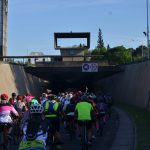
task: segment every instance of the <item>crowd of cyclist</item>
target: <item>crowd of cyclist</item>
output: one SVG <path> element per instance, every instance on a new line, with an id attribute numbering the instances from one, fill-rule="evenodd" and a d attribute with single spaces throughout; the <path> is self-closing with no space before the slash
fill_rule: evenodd
<path id="1" fill-rule="evenodd" d="M 22 150 L 30 148 L 27 146 L 26 141 L 38 140 L 42 144 L 34 144 L 35 148 L 37 146 L 45 149 L 48 143 L 50 138 L 50 134 L 53 135 L 57 146 L 59 149 L 64 142 L 60 130 L 61 124 L 67 131 L 68 123 L 70 118 L 74 118 L 75 128 L 76 134 L 79 139 L 81 135 L 82 121 L 86 120 L 88 124 L 86 124 L 88 135 L 88 144 L 91 145 L 92 143 L 92 139 L 95 139 L 96 133 L 98 133 L 100 128 L 99 123 L 100 112 L 105 112 L 104 123 L 106 123 L 111 114 L 110 109 L 113 103 L 111 95 L 105 95 L 101 92 L 97 93 L 97 94 L 79 91 L 73 92 L 66 92 L 55 95 L 52 90 L 48 90 L 44 93 L 42 93 L 41 97 L 37 98 L 34 96 L 28 93 L 25 95 L 17 95 L 16 93 L 12 93 L 12 96 L 9 98 L 7 94 L 1 94 L 0 99 L 0 128 L 2 133 L 4 126 L 8 128 L 7 133 L 8 138 L 12 138 L 11 132 L 12 132 L 14 124 L 14 120 L 17 120 L 19 123 L 19 135 L 18 141 L 20 138 L 20 144 L 18 149 Z"/>

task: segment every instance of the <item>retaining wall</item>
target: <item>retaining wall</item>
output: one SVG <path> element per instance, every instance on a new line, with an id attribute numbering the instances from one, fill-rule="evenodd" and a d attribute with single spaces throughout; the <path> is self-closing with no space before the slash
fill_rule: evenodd
<path id="1" fill-rule="evenodd" d="M 100 80 L 97 84 L 96 82 L 96 87 L 100 89 L 102 88 L 105 91 L 113 95 L 114 99 L 120 101 L 124 101 L 128 103 L 136 105 L 144 108 L 145 107 L 149 107 L 150 88 L 150 62 L 144 62 L 140 63 L 127 65 L 123 66 L 125 67 L 125 72 L 123 72 L 119 73 L 107 78 Z"/>
<path id="2" fill-rule="evenodd" d="M 28 92 L 29 92 L 33 95 L 38 96 L 41 94 L 44 89 L 42 88 L 44 87 L 46 83 L 42 80 L 36 77 L 26 73 L 23 67 L 24 66 L 0 63 L 0 94 L 3 93 L 7 93 L 10 97 L 12 92 L 17 92 L 15 93 L 23 95 L 26 94 Z"/>

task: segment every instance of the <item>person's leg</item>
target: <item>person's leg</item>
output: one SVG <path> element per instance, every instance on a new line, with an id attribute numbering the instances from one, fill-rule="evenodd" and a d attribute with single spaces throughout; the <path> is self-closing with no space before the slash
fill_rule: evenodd
<path id="1" fill-rule="evenodd" d="M 88 134 L 88 143 L 91 144 L 92 140 L 92 121 L 88 121 L 86 125 Z"/>

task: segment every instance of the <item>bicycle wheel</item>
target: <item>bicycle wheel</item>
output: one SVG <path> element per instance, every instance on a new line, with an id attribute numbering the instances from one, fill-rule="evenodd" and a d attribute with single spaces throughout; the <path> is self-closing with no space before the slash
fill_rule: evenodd
<path id="1" fill-rule="evenodd" d="M 72 122 L 70 122 L 69 127 L 69 129 L 70 141 L 72 141 L 74 136 L 74 123 Z"/>
<path id="2" fill-rule="evenodd" d="M 49 138 L 48 142 L 49 140 L 48 147 L 49 145 L 49 150 L 55 150 L 55 139 L 53 135 L 50 135 Z"/>
<path id="3" fill-rule="evenodd" d="M 87 135 L 86 122 L 84 122 L 83 129 L 83 135 L 81 139 L 82 146 L 82 150 L 88 150 L 88 142 Z"/>
<path id="4" fill-rule="evenodd" d="M 4 141 L 4 135 L 2 130 L 0 133 L 0 150 L 3 150 L 3 147 L 4 143 L 3 145 Z"/>
<path id="5" fill-rule="evenodd" d="M 99 121 L 99 132 L 100 136 L 103 136 L 104 123 L 103 118 L 103 116 Z"/>

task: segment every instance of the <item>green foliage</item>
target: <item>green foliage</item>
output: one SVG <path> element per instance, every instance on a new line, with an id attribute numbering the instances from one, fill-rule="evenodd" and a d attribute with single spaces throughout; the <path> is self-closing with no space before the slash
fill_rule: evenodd
<path id="1" fill-rule="evenodd" d="M 122 46 L 118 46 L 116 47 L 110 48 L 110 45 L 108 44 L 106 49 L 104 46 L 103 38 L 101 29 L 99 27 L 98 38 L 97 45 L 95 49 L 91 51 L 90 55 L 104 55 L 103 60 L 109 60 L 107 61 L 111 64 L 124 64 L 129 63 L 133 61 L 140 61 L 146 59 L 147 59 L 147 47 L 142 45 L 138 47 L 135 49 L 131 48 L 127 49 L 126 48 Z M 98 56 L 99 57 L 95 57 L 91 59 L 93 60 L 99 60 L 102 58 Z M 84 53 L 86 54 L 86 55 L 90 53 L 88 51 Z"/>
<path id="2" fill-rule="evenodd" d="M 133 57 L 133 61 L 140 61 L 146 58 L 147 56 L 147 47 L 142 45 L 138 47 L 133 51 L 132 55 Z"/>
<path id="3" fill-rule="evenodd" d="M 101 48 L 98 48 L 94 49 L 91 53 L 91 55 L 105 55 L 107 51 L 105 47 Z M 100 60 L 102 58 L 100 57 L 96 57 L 92 58 L 92 60 Z"/>
<path id="4" fill-rule="evenodd" d="M 125 48 L 126 47 L 121 46 L 117 46 L 119 47 L 115 47 L 108 50 L 110 51 L 107 51 L 107 55 L 106 56 L 109 62 L 109 63 L 114 64 L 123 64 L 128 63 L 132 61 L 132 54 L 130 50 Z"/>
<path id="5" fill-rule="evenodd" d="M 107 50 L 111 49 L 110 48 L 109 43 L 107 46 Z"/>
<path id="6" fill-rule="evenodd" d="M 106 52 L 107 51 L 105 47 L 101 48 L 97 48 L 95 49 L 90 53 L 93 55 L 104 55 Z"/>
<path id="7" fill-rule="evenodd" d="M 104 48 L 104 45 L 102 33 L 101 29 L 99 29 L 98 35 L 98 39 L 96 48 L 100 49 Z"/>
<path id="8" fill-rule="evenodd" d="M 84 55 L 90 55 L 91 53 L 92 52 L 87 49 L 84 50 Z"/>

